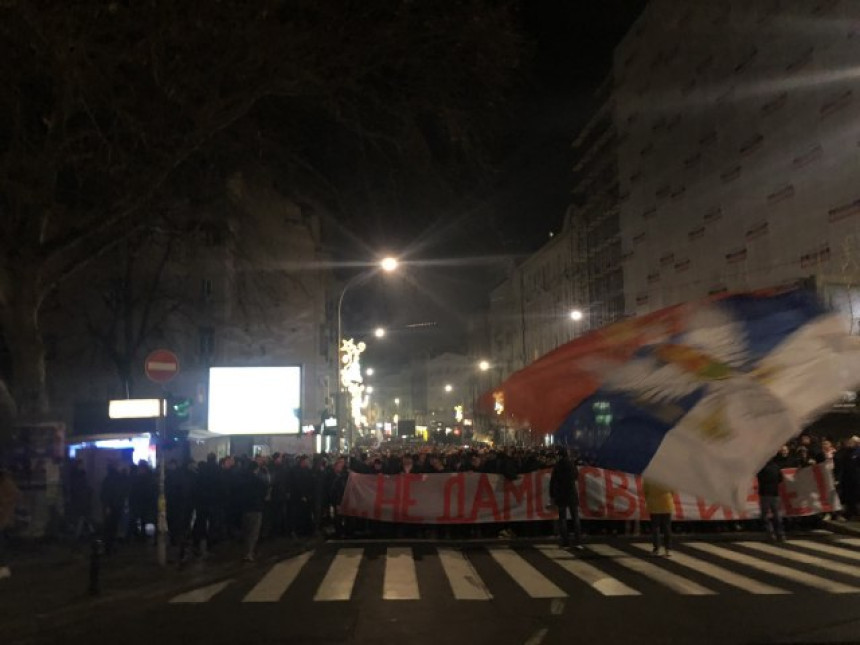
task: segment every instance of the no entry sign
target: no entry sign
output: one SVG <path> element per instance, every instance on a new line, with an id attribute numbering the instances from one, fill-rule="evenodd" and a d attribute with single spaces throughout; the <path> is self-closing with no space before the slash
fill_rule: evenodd
<path id="1" fill-rule="evenodd" d="M 156 383 L 165 383 L 171 380 L 179 373 L 179 362 L 178 358 L 173 352 L 163 349 L 152 351 L 145 360 L 145 371 L 147 378 Z"/>

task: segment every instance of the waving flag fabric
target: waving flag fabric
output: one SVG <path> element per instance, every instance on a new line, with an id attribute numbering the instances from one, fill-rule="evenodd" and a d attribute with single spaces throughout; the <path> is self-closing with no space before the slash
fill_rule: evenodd
<path id="1" fill-rule="evenodd" d="M 559 442 L 578 448 L 585 459 L 597 466 L 642 475 L 671 488 L 741 509 L 750 479 L 784 443 L 847 390 L 860 385 L 860 346 L 856 337 L 847 336 L 845 321 L 826 311 L 814 294 L 794 289 L 788 292 L 739 294 L 674 307 L 597 330 L 554 351 L 515 374 L 490 394 L 495 413 L 538 431 L 555 432 Z"/>

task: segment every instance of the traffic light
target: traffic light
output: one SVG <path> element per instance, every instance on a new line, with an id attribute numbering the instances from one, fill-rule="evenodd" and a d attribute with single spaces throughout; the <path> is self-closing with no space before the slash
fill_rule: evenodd
<path id="1" fill-rule="evenodd" d="M 165 438 L 166 442 L 174 442 L 187 439 L 188 434 L 188 430 L 182 427 L 190 420 L 191 408 L 194 401 L 189 397 L 184 397 L 169 395 L 166 397 L 167 405 L 167 416 L 165 420 L 165 427 L 166 431 Z"/>

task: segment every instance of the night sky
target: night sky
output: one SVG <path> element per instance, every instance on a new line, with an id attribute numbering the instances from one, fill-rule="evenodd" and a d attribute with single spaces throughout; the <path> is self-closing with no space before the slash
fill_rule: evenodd
<path id="1" fill-rule="evenodd" d="M 531 53 L 521 89 L 508 106 L 513 116 L 504 137 L 505 152 L 492 185 L 479 201 L 464 211 L 444 213 L 430 221 L 398 222 L 399 235 L 385 237 L 369 245 L 399 253 L 404 247 L 411 264 L 403 275 L 380 278 L 365 286 L 345 304 L 345 318 L 361 334 L 380 324 L 395 331 L 383 345 L 371 342 L 367 360 L 377 363 L 395 363 L 446 349 L 463 350 L 464 333 L 470 314 L 484 307 L 490 289 L 503 279 L 505 266 L 532 253 L 560 228 L 571 190 L 571 143 L 595 106 L 593 93 L 611 68 L 612 51 L 645 4 L 642 0 L 540 0 L 523 3 L 521 18 Z M 427 322 L 433 326 L 412 327 Z"/>

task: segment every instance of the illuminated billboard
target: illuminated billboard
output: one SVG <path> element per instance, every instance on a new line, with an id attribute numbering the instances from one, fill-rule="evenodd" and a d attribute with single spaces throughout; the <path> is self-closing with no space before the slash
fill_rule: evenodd
<path id="1" fill-rule="evenodd" d="M 301 380 L 301 367 L 297 366 L 282 367 L 210 367 L 209 386 L 208 431 L 221 434 L 300 434 Z"/>

